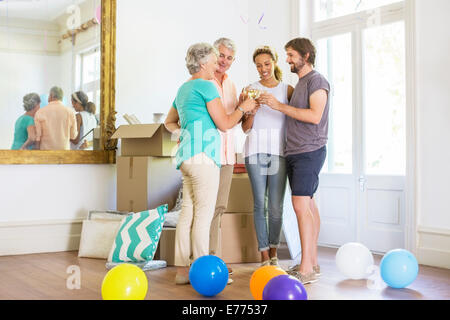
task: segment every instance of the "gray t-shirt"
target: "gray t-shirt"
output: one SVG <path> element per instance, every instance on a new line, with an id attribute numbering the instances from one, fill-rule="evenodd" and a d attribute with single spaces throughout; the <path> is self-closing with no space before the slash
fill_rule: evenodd
<path id="1" fill-rule="evenodd" d="M 329 97 L 328 99 L 320 123 L 317 125 L 300 121 L 290 117 L 286 117 L 286 136 L 287 138 L 285 150 L 285 156 L 314 151 L 319 149 L 327 144 L 328 136 L 328 125 L 329 103 Z M 327 80 L 318 71 L 313 70 L 299 80 L 295 88 L 292 96 L 289 105 L 297 108 L 310 109 L 309 99 L 312 94 L 318 90 L 322 89 L 326 90 L 329 96 L 330 86 Z"/>

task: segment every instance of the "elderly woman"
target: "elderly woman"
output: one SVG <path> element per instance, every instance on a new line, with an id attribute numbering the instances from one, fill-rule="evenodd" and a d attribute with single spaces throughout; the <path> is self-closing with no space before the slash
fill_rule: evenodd
<path id="1" fill-rule="evenodd" d="M 83 149 L 92 150 L 93 140 L 93 131 L 97 126 L 97 121 L 95 115 L 95 104 L 91 103 L 87 95 L 83 91 L 79 91 L 72 94 L 72 105 L 76 112 L 76 118 L 78 134 L 76 138 L 71 140 L 71 149 L 76 150 Z"/>
<path id="2" fill-rule="evenodd" d="M 40 105 L 41 101 L 39 95 L 36 93 L 31 93 L 23 96 L 23 106 L 25 110 L 24 114 L 18 118 L 15 124 L 14 139 L 11 149 L 13 150 L 26 149 L 33 149 L 33 145 L 35 142 L 35 126 L 34 117 L 36 112 L 40 109 Z"/>
<path id="3" fill-rule="evenodd" d="M 242 102 L 233 113 L 227 115 L 221 101 L 220 96 L 214 84 L 208 80 L 213 79 L 217 66 L 217 52 L 210 44 L 200 43 L 191 46 L 188 50 L 186 58 L 186 66 L 192 77 L 180 87 L 165 122 L 166 128 L 179 137 L 179 145 L 176 155 L 177 168 L 181 170 L 183 182 L 183 204 L 176 231 L 175 250 L 175 265 L 178 266 L 175 284 L 189 284 L 188 275 L 190 263 L 200 257 L 209 254 L 209 236 L 211 221 L 213 217 L 219 184 L 220 174 L 220 137 L 217 128 L 224 131 L 233 127 L 239 122 L 244 114 L 254 109 L 256 105 L 255 100 L 249 99 Z"/>

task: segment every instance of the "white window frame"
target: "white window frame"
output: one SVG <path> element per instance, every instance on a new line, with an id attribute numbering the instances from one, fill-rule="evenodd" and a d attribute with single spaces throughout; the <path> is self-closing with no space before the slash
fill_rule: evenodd
<path id="1" fill-rule="evenodd" d="M 417 205 L 416 200 L 416 138 L 415 129 L 417 125 L 416 118 L 416 53 L 415 4 L 416 0 L 406 0 L 377 8 L 315 22 L 314 17 L 314 0 L 293 0 L 291 7 L 296 14 L 292 15 L 291 29 L 293 37 L 309 37 L 313 40 L 331 37 L 346 33 L 352 33 L 353 80 L 353 129 L 357 125 L 362 125 L 357 119 L 361 117 L 361 106 L 363 102 L 362 89 L 362 51 L 361 34 L 364 29 L 368 28 L 369 19 L 379 19 L 380 24 L 386 24 L 401 21 L 405 21 L 405 49 L 406 55 L 405 59 L 406 85 L 406 171 L 405 206 L 406 214 L 405 243 L 407 249 L 415 253 L 417 249 L 416 238 L 417 221 L 416 210 Z M 357 141 L 353 141 L 353 148 L 361 148 L 363 136 Z M 353 159 L 352 170 L 358 169 L 359 163 L 358 159 Z M 354 149 L 357 153 L 362 154 L 361 150 Z"/>
<path id="2" fill-rule="evenodd" d="M 100 77 L 97 79 L 86 84 L 83 84 L 83 73 L 84 69 L 83 64 L 84 60 L 84 56 L 94 53 L 101 50 L 100 45 L 81 51 L 77 55 L 77 65 L 78 67 L 75 74 L 76 88 L 85 92 L 94 92 L 93 97 L 93 103 L 97 106 L 101 105 L 99 101 L 97 101 L 96 89 L 100 90 L 101 81 Z"/>

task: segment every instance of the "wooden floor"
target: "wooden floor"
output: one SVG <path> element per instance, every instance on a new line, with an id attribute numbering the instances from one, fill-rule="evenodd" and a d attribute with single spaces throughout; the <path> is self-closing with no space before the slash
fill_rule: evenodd
<path id="1" fill-rule="evenodd" d="M 6 256 L 0 257 L 0 300 L 92 300 L 101 299 L 101 283 L 106 273 L 105 260 L 82 258 L 77 258 L 77 251 L 16 256 Z M 381 286 L 377 286 L 378 281 L 368 285 L 367 280 L 347 280 L 336 270 L 335 259 L 336 249 L 328 248 L 319 248 L 319 260 L 322 270 L 322 277 L 318 282 L 306 286 L 309 299 L 318 300 L 348 300 L 352 299 L 367 300 L 393 299 L 400 300 L 428 299 L 437 300 L 450 300 L 450 270 L 421 266 L 419 275 L 413 284 L 404 289 L 394 289 L 387 287 L 380 281 Z M 178 286 L 174 284 L 175 268 L 171 267 L 146 272 L 149 283 L 147 299 L 154 300 L 195 300 L 199 299 L 242 300 L 252 300 L 249 284 L 250 277 L 260 264 L 230 264 L 234 272 L 233 277 L 234 283 L 228 286 L 218 296 L 211 298 L 206 298 L 200 295 L 189 285 Z M 79 266 L 81 271 L 81 289 L 68 289 L 66 283 L 69 276 L 67 269 L 71 265 Z M 280 265 L 285 268 L 293 264 L 285 247 L 279 250 Z M 379 265 L 381 257 L 375 256 L 376 265 Z"/>

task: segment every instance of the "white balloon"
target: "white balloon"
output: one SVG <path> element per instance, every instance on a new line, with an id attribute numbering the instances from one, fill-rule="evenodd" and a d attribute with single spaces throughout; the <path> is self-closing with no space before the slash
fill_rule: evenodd
<path id="1" fill-rule="evenodd" d="M 373 256 L 369 249 L 362 244 L 354 242 L 350 242 L 345 244 L 339 248 L 336 254 L 336 264 L 339 271 L 348 278 L 357 280 L 366 278 L 370 275 L 368 272 L 370 266 L 374 265 L 374 261 Z"/>

